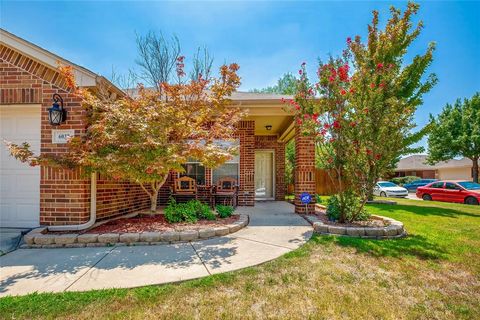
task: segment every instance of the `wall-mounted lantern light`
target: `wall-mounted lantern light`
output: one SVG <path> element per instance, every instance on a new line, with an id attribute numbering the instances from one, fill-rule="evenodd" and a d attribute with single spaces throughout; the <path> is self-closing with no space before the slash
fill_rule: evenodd
<path id="1" fill-rule="evenodd" d="M 67 113 L 63 106 L 63 101 L 62 97 L 58 94 L 53 94 L 53 102 L 54 100 L 52 107 L 48 109 L 49 122 L 52 126 L 56 126 L 61 124 L 61 123 L 66 121 L 67 115 Z"/>
<path id="2" fill-rule="evenodd" d="M 267 131 L 270 131 L 272 129 L 272 125 L 266 125 L 265 127 Z"/>

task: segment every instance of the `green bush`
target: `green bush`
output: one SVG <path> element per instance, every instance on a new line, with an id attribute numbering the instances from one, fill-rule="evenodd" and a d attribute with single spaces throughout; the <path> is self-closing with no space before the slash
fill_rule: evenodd
<path id="1" fill-rule="evenodd" d="M 216 205 L 216 209 L 217 213 L 220 218 L 226 218 L 231 216 L 234 210 L 235 209 L 231 206 L 221 205 Z"/>
<path id="2" fill-rule="evenodd" d="M 172 197 L 164 211 L 166 220 L 170 223 L 186 222 L 193 223 L 197 222 L 200 219 L 215 220 L 216 218 L 215 214 L 211 210 L 208 205 L 204 204 L 197 200 L 191 200 L 185 203 L 177 203 Z"/>
<path id="3" fill-rule="evenodd" d="M 191 204 L 187 203 L 176 203 L 175 199 L 170 199 L 168 204 L 164 211 L 166 220 L 170 223 L 186 222 L 193 223 L 197 222 L 197 218 L 196 214 L 195 209 Z"/>
<path id="4" fill-rule="evenodd" d="M 418 180 L 422 179 L 416 176 L 406 176 L 404 177 L 396 177 L 391 179 L 390 181 L 398 185 L 402 186 L 405 184 L 410 183 L 417 180 Z"/>
<path id="5" fill-rule="evenodd" d="M 327 207 L 326 211 L 328 219 L 335 221 L 339 220 L 343 209 L 346 221 L 363 220 L 367 220 L 370 216 L 364 208 L 359 211 L 360 206 L 361 202 L 360 198 L 356 196 L 353 192 L 346 191 L 341 194 L 345 200 L 345 206 L 342 208 L 340 204 L 340 194 L 332 195 L 327 201 Z"/>
<path id="6" fill-rule="evenodd" d="M 196 215 L 198 219 L 215 220 L 216 218 L 215 214 L 213 212 L 208 205 L 203 203 L 198 200 L 194 200 L 187 202 L 192 206 L 195 211 Z"/>

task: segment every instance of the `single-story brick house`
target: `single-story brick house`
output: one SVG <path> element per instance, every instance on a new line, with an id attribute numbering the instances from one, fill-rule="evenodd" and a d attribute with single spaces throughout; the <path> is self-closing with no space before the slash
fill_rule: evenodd
<path id="1" fill-rule="evenodd" d="M 73 67 L 79 86 L 93 90 L 101 83 L 109 84 L 112 96 L 124 94 L 106 79 L 88 70 L 8 32 L 0 28 L 0 138 L 15 142 L 28 141 L 36 152 L 55 154 L 66 152 L 65 135 L 80 135 L 85 132 L 84 112 L 77 97 L 65 90 L 65 83 L 56 70 L 59 62 Z M 0 227 L 34 227 L 40 225 L 73 225 L 87 223 L 95 210 L 96 219 L 104 219 L 129 213 L 149 207 L 149 198 L 138 185 L 97 176 L 87 179 L 78 172 L 44 167 L 31 167 L 11 157 L 3 145 L 0 149 Z M 295 211 L 301 213 L 306 207 L 300 204 L 299 195 L 303 192 L 315 193 L 314 146 L 312 138 L 301 135 L 294 124 L 293 116 L 285 111 L 281 102 L 282 95 L 247 93 L 237 92 L 232 97 L 232 104 L 249 110 L 248 115 L 238 126 L 237 136 L 240 147 L 239 156 L 213 171 L 195 162 L 185 164 L 187 174 L 195 178 L 200 184 L 211 185 L 221 176 L 235 176 L 239 184 L 239 206 L 254 206 L 256 200 L 284 200 L 285 192 L 284 174 L 285 166 L 285 143 L 291 139 L 296 140 L 296 171 L 295 184 L 296 202 Z M 61 125 L 54 127 L 49 124 L 47 109 L 52 106 L 52 96 L 55 92 L 62 97 L 68 118 Z M 169 195 L 169 186 L 178 174 L 173 172 L 160 193 L 159 202 L 165 204 Z"/>
<path id="2" fill-rule="evenodd" d="M 466 158 L 458 159 L 454 159 L 447 161 L 443 161 L 436 164 L 432 165 L 426 163 L 426 155 L 411 155 L 401 159 L 397 165 L 395 172 L 395 177 L 413 176 L 417 176 L 421 178 L 428 179 L 453 180 L 472 180 L 473 176 L 473 167 L 472 160 Z"/>

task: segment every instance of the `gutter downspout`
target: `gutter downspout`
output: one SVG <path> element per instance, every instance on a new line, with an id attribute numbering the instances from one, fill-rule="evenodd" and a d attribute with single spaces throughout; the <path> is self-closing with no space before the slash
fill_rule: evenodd
<path id="1" fill-rule="evenodd" d="M 75 225 L 51 226 L 47 227 L 48 231 L 78 231 L 86 229 L 91 227 L 96 221 L 96 215 L 97 181 L 97 174 L 92 172 L 91 177 L 90 203 L 90 219 L 86 223 Z"/>

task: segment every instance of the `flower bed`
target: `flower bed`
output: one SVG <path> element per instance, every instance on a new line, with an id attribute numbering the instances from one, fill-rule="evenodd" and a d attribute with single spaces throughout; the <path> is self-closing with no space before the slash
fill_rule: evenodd
<path id="1" fill-rule="evenodd" d="M 113 220 L 88 230 L 82 233 L 96 233 L 100 234 L 107 233 L 155 232 L 174 231 L 199 230 L 203 228 L 208 228 L 221 227 L 236 222 L 239 218 L 238 214 L 222 219 L 218 218 L 215 220 L 199 220 L 195 223 L 188 223 L 184 222 L 174 223 L 168 223 L 163 214 L 149 215 L 141 214 L 137 216 L 130 218 Z"/>
<path id="2" fill-rule="evenodd" d="M 119 245 L 146 245 L 165 244 L 179 242 L 191 241 L 210 238 L 218 236 L 223 236 L 240 230 L 248 224 L 249 219 L 248 215 L 243 214 L 239 215 L 233 215 L 227 218 L 212 220 L 200 220 L 195 223 L 167 223 L 163 214 L 151 215 L 141 215 L 130 218 L 119 219 L 110 221 L 85 231 L 73 232 L 48 232 L 46 228 L 38 228 L 33 230 L 24 236 L 25 243 L 21 248 L 45 248 L 74 247 L 89 247 Z"/>
<path id="3" fill-rule="evenodd" d="M 350 223 L 340 223 L 328 220 L 327 216 L 324 210 L 316 210 L 316 214 L 304 215 L 304 217 L 313 227 L 315 232 L 322 234 L 341 235 L 355 237 L 377 239 L 385 239 L 402 237 L 406 235 L 406 232 L 402 223 L 390 218 L 376 215 L 372 215 L 369 220 L 363 221 L 357 221 Z"/>

